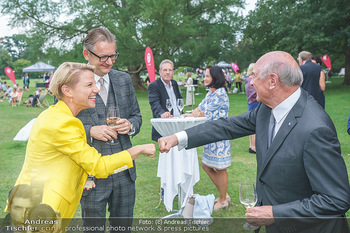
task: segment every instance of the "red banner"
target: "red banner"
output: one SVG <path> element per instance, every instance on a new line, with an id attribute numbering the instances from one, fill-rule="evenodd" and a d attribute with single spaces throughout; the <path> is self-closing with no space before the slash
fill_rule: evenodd
<path id="1" fill-rule="evenodd" d="M 325 64 L 327 68 L 331 69 L 332 68 L 331 65 L 331 61 L 328 55 L 326 54 L 321 57 L 321 58 L 324 63 Z"/>
<path id="2" fill-rule="evenodd" d="M 15 75 L 13 71 L 10 67 L 5 67 L 5 68 L 4 70 L 7 75 L 13 83 L 14 84 L 16 84 L 15 77 Z"/>
<path id="3" fill-rule="evenodd" d="M 148 73 L 150 81 L 151 82 L 155 81 L 155 67 L 154 62 L 153 55 L 152 51 L 150 47 L 147 47 L 145 51 L 145 57 L 144 57 Z"/>
<path id="4" fill-rule="evenodd" d="M 231 61 L 231 66 L 232 68 L 235 72 L 236 74 L 239 69 L 238 65 L 232 62 Z"/>

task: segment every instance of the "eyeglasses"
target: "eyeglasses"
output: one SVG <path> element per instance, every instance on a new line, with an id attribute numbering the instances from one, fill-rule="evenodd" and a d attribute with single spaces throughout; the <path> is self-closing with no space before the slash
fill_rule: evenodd
<path id="1" fill-rule="evenodd" d="M 99 56 L 91 51 L 89 50 L 88 50 L 89 52 L 98 58 L 99 58 L 99 61 L 102 62 L 107 62 L 109 58 L 113 61 L 114 61 L 118 58 L 119 54 L 116 50 L 115 52 L 117 53 L 112 55 L 106 56 Z"/>

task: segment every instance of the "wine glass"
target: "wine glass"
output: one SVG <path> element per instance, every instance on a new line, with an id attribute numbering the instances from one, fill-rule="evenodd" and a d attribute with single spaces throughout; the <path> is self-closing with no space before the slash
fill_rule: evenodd
<path id="1" fill-rule="evenodd" d="M 166 99 L 166 107 L 170 113 L 171 111 L 173 107 L 172 108 L 172 103 L 170 99 Z"/>
<path id="2" fill-rule="evenodd" d="M 184 107 L 184 100 L 182 99 L 177 99 L 177 106 L 180 112 L 180 116 L 181 118 L 181 114 Z"/>
<path id="3" fill-rule="evenodd" d="M 117 107 L 110 107 L 109 109 L 108 107 L 107 118 L 107 125 L 111 127 L 116 126 L 118 121 L 120 120 L 120 115 L 119 108 Z M 111 144 L 112 145 L 117 144 L 117 141 L 116 143 L 112 137 L 111 141 L 108 141 L 107 144 Z"/>
<path id="4" fill-rule="evenodd" d="M 240 201 L 245 207 L 246 208 L 250 208 L 254 207 L 257 201 L 257 195 L 255 186 L 254 182 L 250 181 L 252 182 L 244 182 L 240 183 L 240 188 L 239 193 Z M 251 231 L 256 230 L 260 227 L 258 226 L 254 226 L 246 222 L 243 226 L 244 229 L 249 230 Z"/>

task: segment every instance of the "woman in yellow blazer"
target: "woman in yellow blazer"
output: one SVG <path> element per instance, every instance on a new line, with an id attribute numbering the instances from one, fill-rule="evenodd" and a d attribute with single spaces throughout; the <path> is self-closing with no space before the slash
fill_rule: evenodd
<path id="1" fill-rule="evenodd" d="M 94 67 L 85 64 L 65 62 L 56 71 L 50 84 L 50 89 L 59 101 L 56 105 L 51 106 L 40 114 L 33 125 L 27 147 L 25 161 L 21 172 L 17 180 L 16 185 L 23 184 L 34 184 L 42 187 L 42 198 L 41 203 L 51 206 L 54 210 L 59 211 L 62 218 L 72 218 L 78 206 L 84 187 L 88 175 L 94 176 L 98 178 L 106 178 L 110 175 L 132 167 L 133 165 L 132 160 L 136 159 L 141 153 L 153 157 L 155 153 L 155 148 L 154 144 L 139 145 L 122 152 L 108 156 L 102 156 L 94 148 L 89 146 L 86 141 L 86 134 L 82 123 L 79 119 L 75 117 L 81 110 L 95 107 L 95 103 L 96 95 L 99 91 L 95 84 L 93 71 Z M 12 200 L 8 200 L 10 206 Z"/>

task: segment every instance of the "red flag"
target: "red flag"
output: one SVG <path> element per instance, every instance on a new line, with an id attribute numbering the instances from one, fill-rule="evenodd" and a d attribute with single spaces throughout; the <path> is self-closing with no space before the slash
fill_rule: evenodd
<path id="1" fill-rule="evenodd" d="M 5 67 L 5 68 L 4 70 L 7 75 L 13 83 L 14 84 L 16 84 L 15 77 L 13 70 L 9 67 Z"/>
<path id="2" fill-rule="evenodd" d="M 153 55 L 152 51 L 150 47 L 147 47 L 145 51 L 145 57 L 144 57 L 148 73 L 150 81 L 151 82 L 155 81 L 155 67 L 154 62 Z"/>
<path id="3" fill-rule="evenodd" d="M 238 65 L 232 62 L 231 61 L 231 66 L 232 68 L 235 72 L 236 74 L 239 69 Z"/>
<path id="4" fill-rule="evenodd" d="M 331 61 L 328 55 L 326 54 L 321 57 L 321 58 L 324 63 L 325 64 L 327 68 L 331 69 L 332 68 L 331 65 Z"/>

